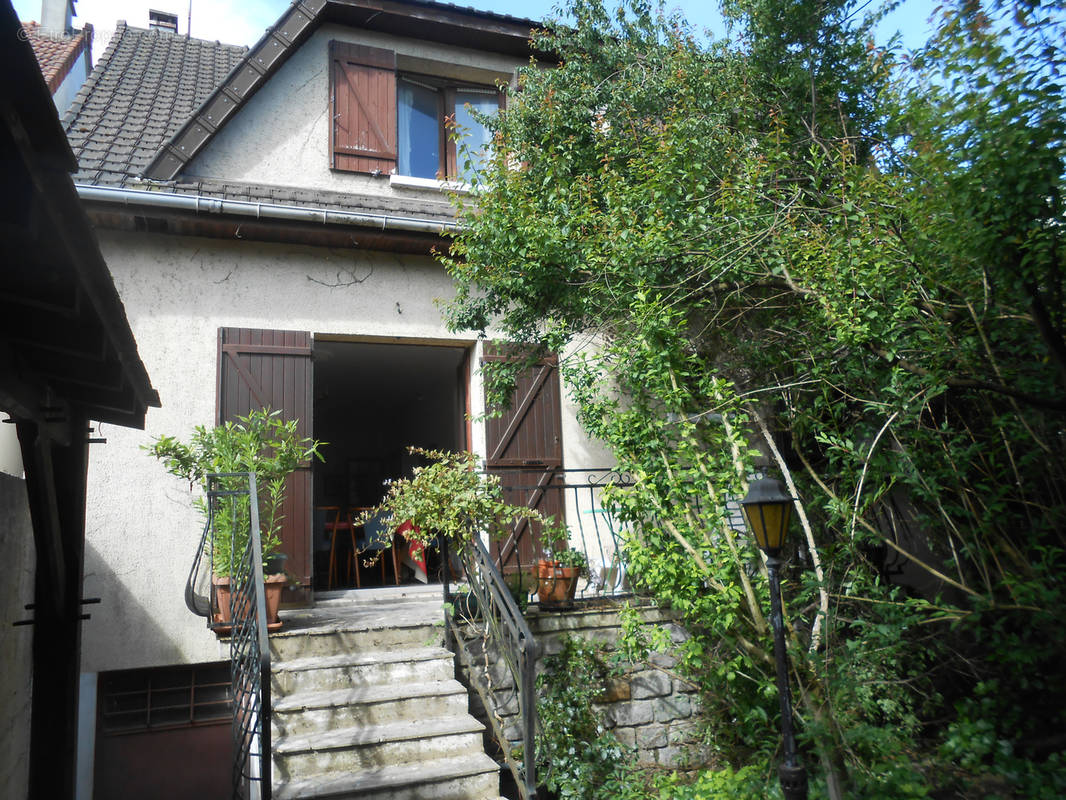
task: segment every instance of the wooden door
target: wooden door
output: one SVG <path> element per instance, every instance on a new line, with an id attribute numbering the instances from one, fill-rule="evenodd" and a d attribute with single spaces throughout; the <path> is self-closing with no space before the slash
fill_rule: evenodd
<path id="1" fill-rule="evenodd" d="M 498 476 L 508 502 L 533 508 L 560 521 L 564 521 L 564 504 L 562 494 L 562 448 L 560 390 L 556 357 L 552 356 L 520 373 L 507 410 L 503 415 L 487 420 L 486 430 L 489 473 Z M 542 548 L 539 525 L 530 526 L 524 521 L 514 525 L 508 538 L 493 544 L 493 555 L 504 568 L 534 563 Z M 511 358 L 502 344 L 487 343 L 482 363 Z"/>
<path id="2" fill-rule="evenodd" d="M 279 410 L 285 420 L 297 420 L 298 436 L 312 437 L 312 378 L 311 337 L 310 332 L 231 328 L 220 328 L 219 333 L 217 416 L 219 422 L 230 421 L 255 409 L 264 408 Z M 286 569 L 301 580 L 298 587 L 286 590 L 282 602 L 308 606 L 311 602 L 312 573 L 311 532 L 311 467 L 307 463 L 290 476 L 287 486 L 287 496 L 283 507 L 282 550 L 287 556 Z"/>

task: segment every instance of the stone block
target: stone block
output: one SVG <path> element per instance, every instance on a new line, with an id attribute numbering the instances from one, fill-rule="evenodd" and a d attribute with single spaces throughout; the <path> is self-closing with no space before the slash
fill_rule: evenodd
<path id="1" fill-rule="evenodd" d="M 648 660 L 654 666 L 666 669 L 674 669 L 678 662 L 678 658 L 674 655 L 670 653 L 651 653 Z"/>
<path id="2" fill-rule="evenodd" d="M 701 726 L 697 722 L 689 720 L 677 722 L 670 724 L 667 730 L 667 744 L 672 745 L 682 745 L 691 743 L 697 740 L 699 736 Z"/>
<path id="3" fill-rule="evenodd" d="M 655 703 L 661 701 L 631 701 L 614 704 L 608 710 L 607 715 L 616 726 L 633 726 L 646 724 L 652 722 L 655 717 Z"/>
<path id="4" fill-rule="evenodd" d="M 690 697 L 686 695 L 674 695 L 672 696 L 659 698 L 648 702 L 653 706 L 655 722 L 666 723 L 692 716 L 692 702 Z"/>
<path id="5" fill-rule="evenodd" d="M 684 642 L 689 638 L 689 634 L 679 625 L 675 623 L 665 623 L 662 627 L 669 633 L 671 641 L 675 644 L 680 644 Z"/>
<path id="6" fill-rule="evenodd" d="M 614 728 L 613 734 L 623 746 L 632 749 L 637 748 L 636 739 L 636 728 L 628 727 Z"/>
<path id="7" fill-rule="evenodd" d="M 671 694 L 673 686 L 670 678 L 662 672 L 655 670 L 648 670 L 637 673 L 631 677 L 630 682 L 633 699 L 643 699 L 661 697 Z"/>
<path id="8" fill-rule="evenodd" d="M 661 766 L 674 767 L 688 763 L 689 759 L 685 748 L 673 746 L 669 746 L 660 749 L 657 753 L 657 761 Z"/>
<path id="9" fill-rule="evenodd" d="M 608 703 L 613 703 L 627 701 L 634 697 L 632 688 L 629 681 L 623 678 L 610 678 L 603 697 L 604 701 Z"/>
<path id="10" fill-rule="evenodd" d="M 694 694 L 697 692 L 697 688 L 688 682 L 675 678 L 673 682 L 674 686 L 674 693 L 679 694 Z"/>
<path id="11" fill-rule="evenodd" d="M 638 748 L 642 750 L 664 747 L 668 744 L 667 738 L 667 730 L 663 725 L 653 724 L 636 728 L 636 743 Z"/>
<path id="12" fill-rule="evenodd" d="M 511 689 L 515 684 L 513 675 L 505 660 L 501 659 L 494 663 L 488 672 L 488 677 L 491 682 L 491 686 L 495 689 Z"/>
<path id="13" fill-rule="evenodd" d="M 518 714 L 519 712 L 519 701 L 516 693 L 512 692 L 497 694 L 497 712 L 501 717 L 505 717 Z"/>

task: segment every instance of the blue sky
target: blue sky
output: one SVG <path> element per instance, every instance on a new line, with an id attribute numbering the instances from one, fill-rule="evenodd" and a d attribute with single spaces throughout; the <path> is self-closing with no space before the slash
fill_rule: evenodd
<path id="1" fill-rule="evenodd" d="M 276 22 L 289 4 L 289 0 L 192 0 L 192 36 L 234 44 L 252 45 L 262 34 L 264 29 Z M 90 22 L 96 31 L 95 58 L 101 53 L 115 27 L 116 21 L 121 19 L 134 26 L 147 27 L 149 7 L 178 14 L 180 33 L 186 33 L 190 0 L 76 0 L 75 26 Z M 938 3 L 934 0 L 904 0 L 877 33 L 879 41 L 885 43 L 897 29 L 902 33 L 904 46 L 912 48 L 924 43 L 930 15 Z M 667 0 L 666 9 L 680 11 L 697 30 L 709 29 L 715 39 L 725 35 L 724 25 L 714 0 Z M 555 0 L 456 0 L 456 5 L 535 19 L 539 19 L 551 13 Z M 13 0 L 20 20 L 40 20 L 41 0 Z"/>

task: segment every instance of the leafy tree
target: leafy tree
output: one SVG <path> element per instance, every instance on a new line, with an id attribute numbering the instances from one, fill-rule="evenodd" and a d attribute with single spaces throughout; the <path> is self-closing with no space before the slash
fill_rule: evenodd
<path id="1" fill-rule="evenodd" d="M 647 588 L 680 610 L 693 633 L 685 665 L 701 679 L 716 750 L 735 765 L 766 763 L 777 729 L 764 580 L 756 551 L 731 526 L 729 500 L 744 494 L 749 475 L 762 468 L 781 473 L 797 498 L 801 535 L 786 577 L 798 722 L 828 796 L 921 797 L 935 789 L 964 796 L 1055 796 L 1063 791 L 1057 767 L 1066 696 L 1056 676 L 1066 643 L 1056 616 L 1063 594 L 1066 463 L 1066 377 L 1063 180 L 1066 151 L 1061 76 L 1066 20 L 1061 3 L 962 2 L 944 5 L 933 40 L 907 58 L 874 47 L 854 2 L 727 0 L 738 40 L 701 46 L 678 18 L 666 18 L 638 0 L 611 14 L 598 0 L 573 0 L 571 27 L 554 25 L 534 37 L 537 48 L 559 54 L 558 68 L 522 70 L 520 88 L 494 126 L 496 149 L 445 263 L 459 286 L 448 316 L 454 328 L 498 331 L 536 351 L 562 351 L 564 375 L 585 427 L 607 443 L 638 486 L 611 498 L 639 531 L 627 545 L 633 572 Z M 498 400 L 506 395 L 507 368 L 487 379 Z"/>

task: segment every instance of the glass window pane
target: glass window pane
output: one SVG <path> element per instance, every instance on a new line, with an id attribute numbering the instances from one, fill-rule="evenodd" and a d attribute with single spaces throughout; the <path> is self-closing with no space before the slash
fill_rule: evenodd
<path id="1" fill-rule="evenodd" d="M 477 166 L 485 161 L 491 140 L 487 126 L 474 118 L 473 111 L 485 115 L 494 115 L 499 110 L 496 91 L 461 89 L 457 89 L 455 95 L 454 117 L 457 130 L 461 136 L 456 143 L 456 153 L 459 177 L 468 183 L 472 178 Z"/>
<path id="2" fill-rule="evenodd" d="M 426 178 L 436 178 L 440 167 L 440 123 L 438 113 L 438 92 L 434 89 L 401 79 L 398 83 L 397 111 L 398 117 L 398 174 Z"/>

